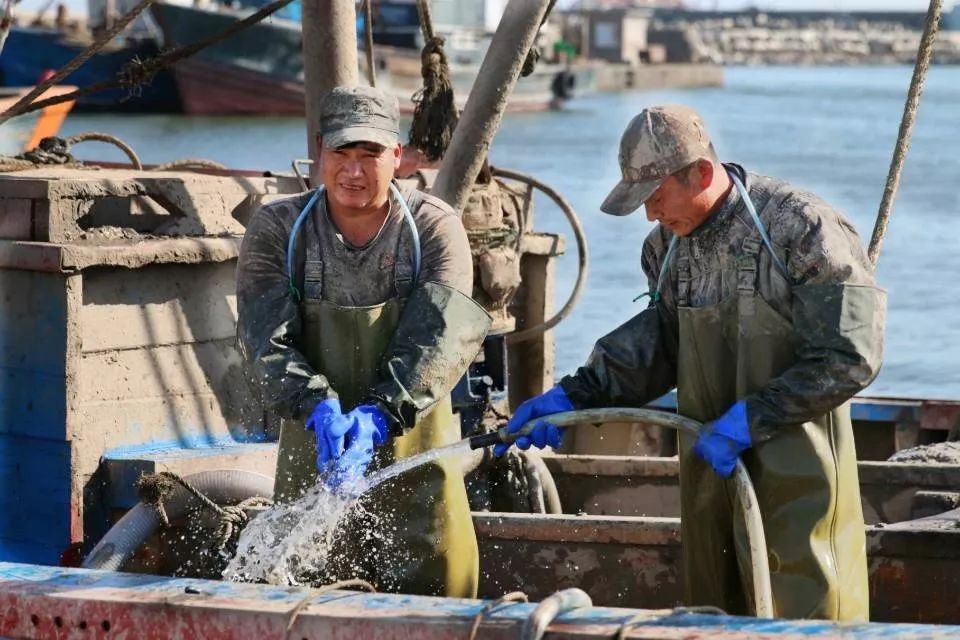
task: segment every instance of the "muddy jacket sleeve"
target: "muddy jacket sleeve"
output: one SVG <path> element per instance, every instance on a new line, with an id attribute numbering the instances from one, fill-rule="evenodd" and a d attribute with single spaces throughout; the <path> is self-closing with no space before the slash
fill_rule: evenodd
<path id="1" fill-rule="evenodd" d="M 291 228 L 299 210 L 293 200 L 284 200 L 261 208 L 248 224 L 239 256 L 237 271 L 238 343 L 242 355 L 247 362 L 261 388 L 265 405 L 285 418 L 305 418 L 320 400 L 335 395 L 324 376 L 313 370 L 300 350 L 302 328 L 299 305 L 290 293 L 285 264 L 286 249 Z"/>
<path id="2" fill-rule="evenodd" d="M 491 322 L 490 315 L 470 297 L 473 275 L 472 259 L 466 233 L 458 217 L 443 202 L 426 195 L 416 214 L 421 237 L 423 262 L 420 281 L 405 304 L 399 323 L 381 361 L 379 381 L 366 397 L 366 402 L 375 403 L 389 417 L 391 434 L 399 435 L 408 430 L 444 396 L 450 392 L 479 351 Z"/>
<path id="3" fill-rule="evenodd" d="M 814 198 L 786 199 L 779 208 L 787 222 L 770 226 L 774 242 L 782 247 L 788 247 L 787 260 L 788 275 L 792 282 L 792 317 L 796 362 L 759 391 L 746 397 L 747 413 L 754 441 L 762 441 L 774 436 L 779 428 L 812 420 L 832 410 L 869 385 L 878 373 L 882 357 L 886 307 L 885 293 L 875 286 L 872 269 L 860 239 L 851 225 L 830 206 Z"/>
<path id="4" fill-rule="evenodd" d="M 675 303 L 669 287 L 664 287 L 661 298 L 619 327 L 597 341 L 585 365 L 579 368 L 575 374 L 563 378 L 560 383 L 576 409 L 607 406 L 640 407 L 660 396 L 675 386 L 677 373 L 678 328 Z M 661 261 L 665 253 L 666 239 L 661 230 L 656 228 L 644 244 L 642 263 L 651 293 L 656 291 Z"/>

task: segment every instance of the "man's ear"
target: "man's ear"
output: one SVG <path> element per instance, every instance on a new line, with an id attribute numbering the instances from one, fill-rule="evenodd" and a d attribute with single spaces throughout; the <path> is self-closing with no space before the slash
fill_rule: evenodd
<path id="1" fill-rule="evenodd" d="M 698 177 L 698 184 L 700 188 L 705 190 L 712 184 L 715 173 L 715 169 L 713 163 L 706 159 L 698 160 L 696 169 Z"/>
<path id="2" fill-rule="evenodd" d="M 398 142 L 395 146 L 393 150 L 394 162 L 394 166 L 395 172 L 399 170 L 402 158 L 403 148 L 402 144 Z"/>

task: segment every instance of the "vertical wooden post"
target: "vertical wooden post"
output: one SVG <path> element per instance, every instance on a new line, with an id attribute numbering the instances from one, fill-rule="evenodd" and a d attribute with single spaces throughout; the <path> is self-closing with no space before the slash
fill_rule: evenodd
<path id="1" fill-rule="evenodd" d="M 309 157 L 316 161 L 316 137 L 319 120 L 319 104 L 324 95 L 337 85 L 358 85 L 358 67 L 355 4 L 353 0 L 302 0 L 302 38 L 303 46 L 306 119 Z"/>

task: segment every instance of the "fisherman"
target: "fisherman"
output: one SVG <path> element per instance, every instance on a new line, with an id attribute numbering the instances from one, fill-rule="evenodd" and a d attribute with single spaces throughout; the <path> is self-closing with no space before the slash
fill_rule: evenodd
<path id="1" fill-rule="evenodd" d="M 274 496 L 278 502 L 289 502 L 303 495 L 319 478 L 333 489 L 399 459 L 460 440 L 459 427 L 452 419 L 449 393 L 479 350 L 491 319 L 472 299 L 472 262 L 467 235 L 458 217 L 445 202 L 413 189 L 401 192 L 393 179 L 401 158 L 398 101 L 371 87 L 336 87 L 322 101 L 317 142 L 321 188 L 263 206 L 248 224 L 237 267 L 238 339 L 243 354 L 261 384 L 267 406 L 282 417 Z M 328 554 L 329 579 L 366 578 L 383 591 L 475 598 L 478 582 L 478 550 L 461 471 L 454 460 L 442 460 L 422 466 L 378 487 L 364 498 L 364 514 L 336 536 L 335 548 Z"/>
<path id="2" fill-rule="evenodd" d="M 871 265 L 852 225 L 837 211 L 815 195 L 780 180 L 755 174 L 736 164 L 720 163 L 700 116 L 687 106 L 662 106 L 645 109 L 630 122 L 621 140 L 619 159 L 623 177 L 600 207 L 605 213 L 624 216 L 645 205 L 648 220 L 659 223 L 643 243 L 642 266 L 649 283 L 650 306 L 598 341 L 586 364 L 549 391 L 520 405 L 508 428 L 515 432 L 527 421 L 563 411 L 600 407 L 640 407 L 676 386 L 679 413 L 706 424 L 698 437 L 680 434 L 681 523 L 687 604 L 716 606 L 734 615 L 753 612 L 748 553 L 729 478 L 739 456 L 753 479 L 765 528 L 776 617 L 867 620 L 868 594 L 864 528 L 848 399 L 872 382 L 881 364 L 886 296 L 875 285 Z M 517 446 L 559 446 L 563 431 L 543 419 Z"/>

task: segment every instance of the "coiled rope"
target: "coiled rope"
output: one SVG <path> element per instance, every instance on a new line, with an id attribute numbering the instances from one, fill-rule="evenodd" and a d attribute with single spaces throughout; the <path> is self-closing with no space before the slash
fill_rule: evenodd
<path id="1" fill-rule="evenodd" d="M 215 514 L 219 520 L 214 534 L 213 547 L 218 550 L 223 550 L 236 539 L 249 521 L 247 510 L 254 507 L 269 506 L 273 504 L 271 499 L 257 496 L 245 499 L 236 505 L 220 506 L 175 473 L 169 472 L 160 472 L 156 474 L 145 474 L 136 481 L 137 494 L 143 502 L 153 507 L 164 526 L 169 526 L 170 522 L 163 505 L 164 501 L 169 498 L 178 484 L 199 501 L 202 506 Z"/>

